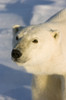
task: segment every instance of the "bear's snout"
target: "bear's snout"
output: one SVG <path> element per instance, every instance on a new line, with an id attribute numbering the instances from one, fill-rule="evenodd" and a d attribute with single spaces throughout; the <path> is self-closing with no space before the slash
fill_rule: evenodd
<path id="1" fill-rule="evenodd" d="M 21 57 L 22 55 L 22 54 L 19 50 L 15 49 L 13 49 L 11 55 L 12 57 L 16 59 Z"/>

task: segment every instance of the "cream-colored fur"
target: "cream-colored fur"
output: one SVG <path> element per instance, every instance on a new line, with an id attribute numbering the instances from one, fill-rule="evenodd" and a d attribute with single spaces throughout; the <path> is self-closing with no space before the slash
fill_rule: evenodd
<path id="1" fill-rule="evenodd" d="M 33 79 L 32 86 L 32 92 L 33 96 L 32 94 L 33 100 L 63 100 L 62 97 L 63 99 L 62 93 L 62 89 L 61 84 L 62 86 L 61 78 L 65 79 L 64 78 L 63 76 L 55 75 L 48 75 L 50 76 L 46 75 L 37 75 L 39 76 L 35 75 Z"/>
<path id="2" fill-rule="evenodd" d="M 32 86 L 32 88 L 33 100 L 66 100 L 66 15 L 66 9 L 63 9 L 63 10 L 59 12 L 55 15 L 49 19 L 49 20 L 42 24 L 34 26 L 29 26 L 25 28 L 24 28 L 19 25 L 15 25 L 13 28 L 13 48 L 19 50 L 22 54 L 22 55 L 17 61 L 15 60 L 16 63 L 21 66 L 24 66 L 27 72 L 33 73 L 34 75 Z M 16 40 L 16 37 L 18 37 L 18 40 Z"/>

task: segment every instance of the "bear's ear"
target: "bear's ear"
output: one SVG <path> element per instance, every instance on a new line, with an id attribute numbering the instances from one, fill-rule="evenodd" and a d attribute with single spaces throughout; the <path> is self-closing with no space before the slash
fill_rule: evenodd
<path id="1" fill-rule="evenodd" d="M 19 25 L 14 25 L 12 29 L 13 29 L 13 33 L 15 34 L 16 33 L 23 29 L 25 27 L 23 27 Z"/>
<path id="2" fill-rule="evenodd" d="M 51 30 L 51 34 L 53 38 L 57 41 L 59 41 L 61 38 L 61 33 L 57 30 L 52 30 L 51 28 L 50 32 Z"/>
<path id="3" fill-rule="evenodd" d="M 50 31 L 53 38 L 56 39 L 59 37 L 59 32 L 57 30 L 53 30 L 51 29 Z"/>

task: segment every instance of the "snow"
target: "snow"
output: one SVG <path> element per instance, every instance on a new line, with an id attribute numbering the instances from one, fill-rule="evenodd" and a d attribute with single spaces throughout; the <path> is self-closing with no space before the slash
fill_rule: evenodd
<path id="1" fill-rule="evenodd" d="M 19 24 L 23 26 L 23 25 L 26 26 L 30 25 L 35 24 L 43 23 L 45 21 L 51 16 L 58 11 L 66 7 L 66 3 L 65 0 L 0 0 L 0 100 L 32 100 L 31 97 L 32 99 L 31 92 L 31 85 L 32 75 L 27 73 L 26 72 L 24 68 L 23 69 L 23 65 L 22 67 L 17 66 L 11 59 L 12 42 L 12 26 L 16 24 Z"/>

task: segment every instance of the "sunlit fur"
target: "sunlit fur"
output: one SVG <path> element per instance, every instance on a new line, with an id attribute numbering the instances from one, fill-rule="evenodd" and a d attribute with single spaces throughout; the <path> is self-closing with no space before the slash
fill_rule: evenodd
<path id="1" fill-rule="evenodd" d="M 22 67 L 23 65 L 27 72 L 32 73 L 36 75 L 34 78 L 33 85 L 33 91 L 34 97 L 33 95 L 34 100 L 66 100 L 66 94 L 65 96 L 66 90 L 64 90 L 66 86 L 63 84 L 65 84 L 63 78 L 59 75 L 63 75 L 66 82 L 65 73 L 66 75 L 66 15 L 66 9 L 64 9 L 49 19 L 49 20 L 42 24 L 34 26 L 29 26 L 21 30 L 14 34 L 14 31 L 13 32 L 14 36 L 13 41 L 13 49 L 18 49 L 22 54 L 22 56 L 15 62 Z M 52 90 L 55 94 L 56 92 L 57 91 L 55 90 L 60 91 L 58 96 L 57 97 L 57 93 L 55 97 L 53 96 L 51 96 L 49 97 L 51 89 L 51 88 L 53 85 L 56 89 L 57 90 L 53 89 Z M 31 42 L 35 39 L 39 40 L 38 41 L 38 43 L 35 43 Z M 19 41 L 15 40 L 17 35 L 19 37 Z M 45 86 L 46 84 L 50 89 L 48 90 Z M 54 84 L 54 78 L 56 83 L 57 81 L 56 85 L 55 85 Z M 17 26 L 13 27 L 13 31 L 15 28 L 16 31 L 16 27 Z M 49 86 L 50 81 L 53 84 Z M 47 89 L 47 93 L 44 92 L 45 89 Z M 59 89 L 58 87 L 58 84 L 61 85 Z M 43 94 L 42 91 L 46 94 L 45 95 L 41 95 Z M 56 78 L 53 76 L 55 73 L 56 77 Z M 45 75 L 48 75 L 50 76 L 46 76 L 46 78 L 45 79 Z M 39 79 L 38 83 L 37 84 L 37 79 Z M 58 74 L 59 80 L 57 77 Z M 41 85 L 39 85 L 40 83 L 41 81 Z M 43 81 L 44 83 L 42 86 Z M 37 92 L 38 89 L 38 94 Z M 62 98 L 61 96 L 62 93 Z"/>
<path id="2" fill-rule="evenodd" d="M 19 59 L 19 62 L 15 62 L 21 66 L 24 66 L 26 70 L 27 71 L 31 73 L 38 74 L 61 74 L 66 72 L 66 67 L 62 67 L 66 65 L 66 52 L 65 52 L 66 50 L 65 39 L 66 41 L 65 34 L 66 36 L 65 32 L 66 34 L 65 24 L 61 23 L 43 23 L 45 24 L 34 26 L 35 27 L 31 26 L 30 26 L 26 28 L 25 28 L 21 31 L 18 32 L 14 37 L 15 37 L 14 40 L 13 45 L 14 43 L 14 48 L 20 50 L 21 53 L 22 51 L 22 55 Z M 38 43 L 36 44 L 32 42 L 35 39 L 39 40 L 38 41 Z M 16 36 L 20 37 L 19 38 L 19 40 L 16 40 Z M 57 36 L 55 39 L 54 35 L 57 34 Z"/>

